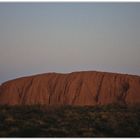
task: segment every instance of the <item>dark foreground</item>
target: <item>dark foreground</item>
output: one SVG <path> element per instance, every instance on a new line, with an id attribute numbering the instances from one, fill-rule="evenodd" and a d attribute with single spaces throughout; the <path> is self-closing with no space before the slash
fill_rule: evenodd
<path id="1" fill-rule="evenodd" d="M 0 137 L 140 137 L 140 107 L 138 106 L 129 107 L 117 105 L 110 105 L 106 106 L 87 107 L 89 106 L 81 107 L 74 107 L 70 106 L 58 107 L 48 107 L 50 108 L 39 106 L 20 106 L 22 107 L 16 106 L 11 107 L 5 106 L 0 106 Z"/>

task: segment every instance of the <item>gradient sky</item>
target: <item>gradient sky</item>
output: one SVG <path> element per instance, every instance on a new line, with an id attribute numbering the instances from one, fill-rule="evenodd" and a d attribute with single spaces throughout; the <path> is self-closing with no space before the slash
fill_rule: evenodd
<path id="1" fill-rule="evenodd" d="M 140 75 L 140 3 L 0 3 L 0 83 L 4 82 L 4 81 L 24 76 L 50 72 L 73 72 L 71 71 L 93 70 L 124 73 L 135 74 Z"/>

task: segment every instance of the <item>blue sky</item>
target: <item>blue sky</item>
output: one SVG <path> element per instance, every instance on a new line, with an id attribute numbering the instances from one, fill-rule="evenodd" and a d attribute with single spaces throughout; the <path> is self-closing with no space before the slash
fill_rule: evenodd
<path id="1" fill-rule="evenodd" d="M 0 3 L 0 83 L 4 82 L 4 81 L 24 76 L 50 72 L 58 72 L 65 73 L 74 71 L 91 70 L 125 73 L 140 75 L 140 3 Z"/>

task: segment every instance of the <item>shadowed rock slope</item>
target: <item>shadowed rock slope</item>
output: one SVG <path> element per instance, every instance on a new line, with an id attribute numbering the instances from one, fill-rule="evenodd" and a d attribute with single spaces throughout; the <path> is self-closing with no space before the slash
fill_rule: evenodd
<path id="1" fill-rule="evenodd" d="M 5 105 L 3 104 L 14 105 L 32 105 L 36 104 L 45 105 L 83 105 L 102 105 L 115 103 L 124 104 L 140 104 L 140 76 L 136 76 L 124 74 L 119 74 L 103 72 L 88 71 L 86 72 L 75 72 L 67 74 L 50 73 L 20 78 L 3 83 L 0 87 L 0 104 Z"/>

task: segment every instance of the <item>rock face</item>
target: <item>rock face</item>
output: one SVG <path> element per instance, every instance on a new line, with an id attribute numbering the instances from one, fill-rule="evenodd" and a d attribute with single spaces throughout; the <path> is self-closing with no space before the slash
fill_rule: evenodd
<path id="1" fill-rule="evenodd" d="M 63 74 L 51 73 L 38 75 L 27 77 L 20 78 L 3 83 L 0 87 L 0 104 L 5 105 L 5 104 L 12 105 L 32 105 L 36 104 L 45 105 L 83 105 L 81 106 L 88 105 L 102 105 L 115 103 L 128 104 L 140 104 L 140 76 L 136 76 L 124 74 L 119 74 L 102 72 L 90 71 L 86 72 L 75 72 L 67 74 Z"/>

